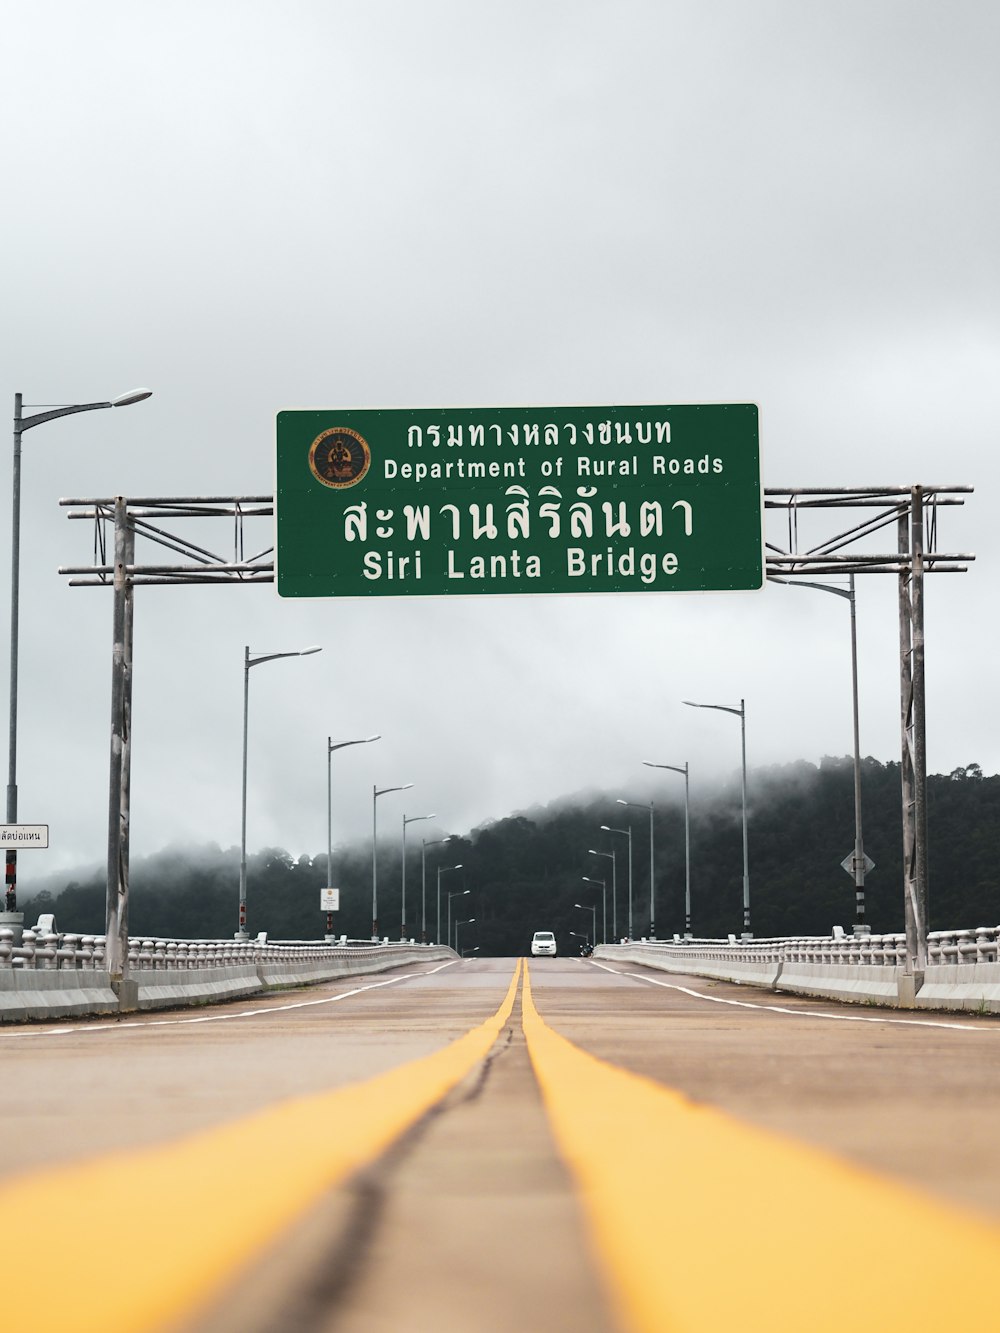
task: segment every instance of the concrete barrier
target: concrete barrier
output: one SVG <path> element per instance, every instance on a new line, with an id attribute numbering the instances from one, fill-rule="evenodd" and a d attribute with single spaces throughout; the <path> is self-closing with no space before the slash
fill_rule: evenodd
<path id="1" fill-rule="evenodd" d="M 276 990 L 315 984 L 338 977 L 367 975 L 421 962 L 452 960 L 458 956 L 448 947 L 365 942 L 267 941 L 191 941 L 138 939 L 131 941 L 128 979 L 116 994 L 104 965 L 104 938 L 27 930 L 19 939 L 11 928 L 0 928 L 0 1023 L 127 1012 L 207 1004 Z"/>
<path id="2" fill-rule="evenodd" d="M 915 1007 L 972 1010 L 980 1012 L 1000 1013 L 1000 962 L 975 962 L 949 965 L 929 965 L 925 971 L 922 985 L 915 995 Z"/>
<path id="3" fill-rule="evenodd" d="M 733 936 L 727 941 L 698 940 L 674 943 L 645 941 L 598 946 L 594 956 L 646 966 L 667 972 L 747 984 L 781 992 L 907 1009 L 962 1010 L 1000 1014 L 1000 927 L 981 927 L 967 930 L 931 933 L 928 940 L 930 961 L 923 972 L 906 971 L 903 935 L 848 935 L 838 928 L 828 937 L 742 941 Z"/>
<path id="4" fill-rule="evenodd" d="M 257 994 L 266 989 L 256 967 L 249 965 L 232 965 L 171 972 L 137 968 L 129 977 L 138 987 L 138 1009 L 145 1010 L 173 1007 L 218 1001 Z"/>
<path id="5" fill-rule="evenodd" d="M 899 1003 L 899 979 L 903 968 L 897 967 L 811 963 L 796 961 L 784 965 L 775 984 L 776 990 L 858 1003 L 876 1003 L 894 1006 Z"/>
<path id="6" fill-rule="evenodd" d="M 695 959 L 691 954 L 665 946 L 635 944 L 598 946 L 594 956 L 636 963 L 676 975 L 692 975 L 773 988 L 782 968 L 779 962 L 762 959 L 740 957 L 735 949 L 727 954 L 720 948 L 717 953 Z"/>
<path id="7" fill-rule="evenodd" d="M 0 1022 L 61 1018 L 88 1015 L 117 1014 L 120 1005 L 106 973 L 90 971 L 27 970 L 13 969 L 0 969 Z"/>

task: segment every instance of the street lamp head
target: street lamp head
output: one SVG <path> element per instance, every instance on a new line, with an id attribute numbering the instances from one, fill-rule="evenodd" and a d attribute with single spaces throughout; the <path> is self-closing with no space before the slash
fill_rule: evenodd
<path id="1" fill-rule="evenodd" d="M 139 388 L 119 396 L 110 403 L 112 407 L 124 406 L 134 404 L 149 398 L 152 396 L 152 391 L 144 388 Z"/>
<path id="2" fill-rule="evenodd" d="M 316 646 L 314 645 L 299 651 L 298 655 L 310 655 L 322 651 L 321 646 Z"/>
<path id="3" fill-rule="evenodd" d="M 628 805 L 631 804 L 622 798 L 617 798 L 617 803 L 624 805 Z"/>
<path id="4" fill-rule="evenodd" d="M 370 736 L 363 739 L 362 743 L 370 743 L 382 738 L 380 733 Z"/>

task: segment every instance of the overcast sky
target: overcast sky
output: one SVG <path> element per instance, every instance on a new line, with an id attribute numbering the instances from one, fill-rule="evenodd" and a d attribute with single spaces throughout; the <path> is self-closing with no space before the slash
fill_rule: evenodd
<path id="1" fill-rule="evenodd" d="M 145 384 L 150 401 L 46 424 L 24 435 L 19 819 L 51 825 L 51 849 L 20 856 L 20 889 L 45 872 L 104 859 L 106 843 L 112 595 L 68 586 L 57 567 L 91 559 L 91 532 L 57 507 L 60 496 L 272 494 L 276 412 L 297 407 L 757 402 L 765 486 L 975 485 L 976 495 L 944 516 L 941 546 L 978 554 L 970 573 L 931 579 L 927 597 L 928 767 L 1000 766 L 995 697 L 1000 632 L 996 620 L 998 355 L 998 7 L 990 2 L 654 2 L 235 0 L 158 4 L 16 0 L 4 10 L 0 124 L 4 169 L 0 397 L 44 405 L 102 400 Z M 398 835 L 402 815 L 439 814 L 410 835 L 442 836 L 585 788 L 643 792 L 642 759 L 692 765 L 692 789 L 739 766 L 738 719 L 682 707 L 683 698 L 747 706 L 750 767 L 851 751 L 848 606 L 817 592 L 771 585 L 759 594 L 288 602 L 270 588 L 138 589 L 136 600 L 132 855 L 180 842 L 239 843 L 243 654 L 322 645 L 323 653 L 251 672 L 248 844 L 315 853 L 326 848 L 326 743 L 382 732 L 382 741 L 335 755 L 336 840 L 370 835 L 372 783 L 415 787 L 379 801 L 379 828 Z M 871 576 L 858 586 L 862 750 L 884 761 L 900 757 L 896 580 Z M 664 774 L 663 799 L 680 797 L 680 779 Z"/>

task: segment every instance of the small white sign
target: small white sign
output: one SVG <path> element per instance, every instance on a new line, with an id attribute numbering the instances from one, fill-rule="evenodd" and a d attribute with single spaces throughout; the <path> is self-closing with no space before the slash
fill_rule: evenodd
<path id="1" fill-rule="evenodd" d="M 320 911 L 327 912 L 339 911 L 339 902 L 340 892 L 339 888 L 325 888 L 320 890 Z"/>
<path id="2" fill-rule="evenodd" d="M 13 849 L 39 848 L 47 849 L 49 845 L 49 825 L 2 824 L 0 828 L 0 846 Z"/>

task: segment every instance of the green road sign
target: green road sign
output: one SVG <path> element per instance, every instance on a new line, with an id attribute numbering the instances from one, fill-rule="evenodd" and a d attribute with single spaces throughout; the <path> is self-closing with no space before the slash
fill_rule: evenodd
<path id="1" fill-rule="evenodd" d="M 277 416 L 276 560 L 278 594 L 303 597 L 752 590 L 763 586 L 762 506 L 756 405 L 289 410 Z"/>

